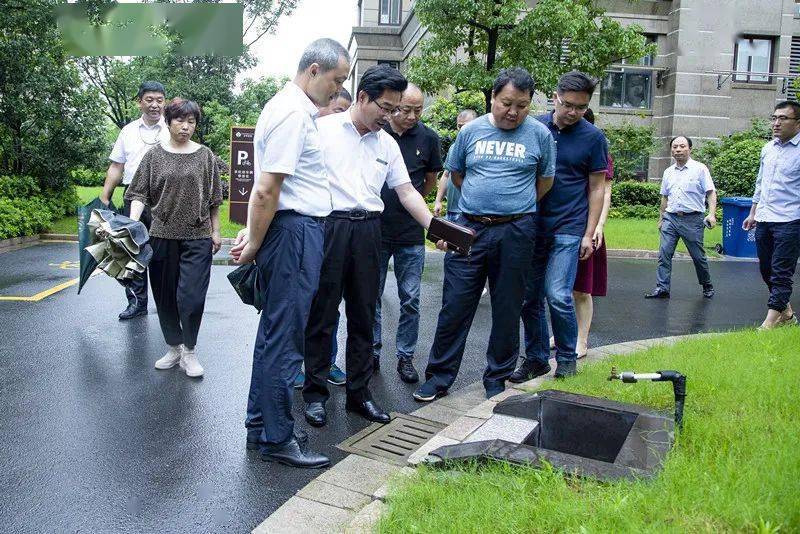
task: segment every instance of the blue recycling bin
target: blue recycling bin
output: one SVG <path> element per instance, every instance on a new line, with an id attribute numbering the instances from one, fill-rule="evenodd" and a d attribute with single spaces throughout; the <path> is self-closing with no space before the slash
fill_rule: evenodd
<path id="1" fill-rule="evenodd" d="M 721 199 L 723 213 L 722 222 L 723 253 L 728 256 L 753 258 L 757 257 L 755 242 L 755 230 L 746 231 L 742 229 L 742 224 L 749 214 L 752 204 L 752 199 L 748 197 L 727 197 Z"/>

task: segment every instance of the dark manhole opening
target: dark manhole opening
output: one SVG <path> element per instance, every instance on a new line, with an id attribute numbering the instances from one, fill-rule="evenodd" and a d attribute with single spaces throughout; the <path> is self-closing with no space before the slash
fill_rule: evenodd
<path id="1" fill-rule="evenodd" d="M 337 446 L 340 450 L 378 460 L 387 461 L 399 465 L 406 465 L 408 458 L 418 449 L 444 428 L 444 424 L 401 413 L 392 413 L 391 423 L 384 425 L 376 423 L 347 439 Z"/>
<path id="2" fill-rule="evenodd" d="M 651 477 L 660 469 L 673 442 L 674 422 L 670 416 L 645 407 L 588 396 L 553 390 L 547 390 L 534 394 L 523 394 L 503 400 L 494 409 L 495 415 L 536 421 L 536 425 L 527 436 L 517 441 L 504 440 L 502 433 L 491 440 L 467 442 L 442 447 L 431 452 L 431 457 L 449 461 L 465 461 L 477 459 L 491 459 L 536 466 L 546 463 L 564 471 L 582 476 L 605 480 Z"/>

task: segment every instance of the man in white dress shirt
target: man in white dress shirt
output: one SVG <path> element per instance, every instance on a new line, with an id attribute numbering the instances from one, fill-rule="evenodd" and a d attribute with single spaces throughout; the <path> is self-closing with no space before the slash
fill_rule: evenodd
<path id="1" fill-rule="evenodd" d="M 114 145 L 109 158 L 111 162 L 107 172 L 102 193 L 99 198 L 104 203 L 108 205 L 112 199 L 115 188 L 121 183 L 126 190 L 131 182 L 145 153 L 153 146 L 169 140 L 169 134 L 163 116 L 165 101 L 165 88 L 160 82 L 146 81 L 141 84 L 136 98 L 142 115 L 122 128 Z M 128 302 L 127 308 L 119 314 L 119 320 L 125 320 L 147 314 L 148 293 L 147 288 L 147 270 L 142 277 L 125 283 L 125 291 Z M 140 220 L 149 228 L 150 224 L 150 211 L 146 208 Z M 130 212 L 130 202 L 124 201 L 124 212 L 127 216 Z"/>
<path id="2" fill-rule="evenodd" d="M 671 151 L 675 163 L 664 171 L 661 186 L 661 199 L 659 223 L 660 233 L 660 245 L 656 289 L 651 293 L 646 294 L 645 298 L 661 299 L 670 297 L 670 291 L 672 260 L 679 238 L 683 240 L 693 261 L 699 283 L 702 287 L 702 293 L 705 298 L 713 298 L 714 292 L 703 242 L 705 227 L 713 228 L 716 223 L 715 215 L 717 200 L 716 190 L 707 167 L 691 158 L 692 140 L 685 136 L 677 136 L 671 140 Z M 708 201 L 708 215 L 704 215 Z"/>
<path id="3" fill-rule="evenodd" d="M 262 459 L 296 467 L 317 468 L 329 466 L 330 459 L 307 449 L 304 436 L 295 434 L 292 412 L 292 385 L 303 361 L 306 327 L 312 302 L 320 282 L 326 219 L 332 208 L 330 186 L 324 163 L 321 141 L 315 121 L 320 108 L 327 105 L 349 75 L 349 54 L 342 45 L 330 39 L 320 39 L 311 43 L 302 55 L 296 76 L 266 104 L 259 117 L 254 136 L 254 162 L 257 179 L 249 201 L 247 228 L 241 231 L 231 254 L 240 265 L 254 261 L 258 267 L 263 306 L 254 349 L 253 365 L 246 420 L 248 449 L 260 449 Z M 330 347 L 325 356 L 325 379 L 330 368 Z"/>
<path id="4" fill-rule="evenodd" d="M 771 118 L 774 139 L 763 147 L 751 210 L 743 225 L 745 231 L 755 227 L 755 239 L 761 274 L 769 289 L 768 312 L 760 328 L 767 329 L 786 324 L 798 324 L 790 303 L 793 278 L 800 252 L 800 106 L 797 102 L 785 101 L 777 104 Z"/>
<path id="5" fill-rule="evenodd" d="M 380 216 L 384 208 L 380 193 L 384 183 L 396 192 L 402 205 L 421 226 L 428 228 L 432 216 L 423 198 L 412 185 L 398 144 L 383 128 L 398 111 L 402 92 L 407 88 L 407 81 L 398 70 L 386 65 L 378 65 L 365 70 L 358 87 L 355 102 L 348 111 L 327 116 L 317 121 L 334 207 L 326 223 L 325 252 L 318 292 L 312 305 L 306 336 L 304 400 L 308 403 L 305 414 L 307 421 L 316 427 L 326 424 L 325 404 L 329 396 L 327 382 L 330 365 L 331 346 L 338 317 L 338 305 L 344 297 L 347 323 L 346 368 L 346 409 L 374 422 L 389 423 L 390 416 L 373 401 L 368 386 L 373 370 L 373 331 L 376 301 L 379 289 L 381 230 Z"/>

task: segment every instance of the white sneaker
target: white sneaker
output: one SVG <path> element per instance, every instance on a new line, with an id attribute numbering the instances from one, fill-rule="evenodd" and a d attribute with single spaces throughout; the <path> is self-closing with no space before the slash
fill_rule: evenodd
<path id="1" fill-rule="evenodd" d="M 156 361 L 155 366 L 156 369 L 164 370 L 169 369 L 175 366 L 180 360 L 182 356 L 182 345 L 178 345 L 176 346 L 170 346 L 169 350 L 163 357 Z"/>
<path id="2" fill-rule="evenodd" d="M 180 360 L 180 366 L 185 372 L 188 377 L 200 377 L 204 375 L 204 370 L 198 360 L 194 349 L 190 349 L 184 348 Z"/>

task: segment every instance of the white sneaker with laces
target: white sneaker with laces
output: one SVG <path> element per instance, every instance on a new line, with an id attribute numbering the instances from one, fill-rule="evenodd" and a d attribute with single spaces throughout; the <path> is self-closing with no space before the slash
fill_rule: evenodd
<path id="1" fill-rule="evenodd" d="M 184 348 L 180 360 L 180 366 L 185 372 L 188 377 L 200 377 L 204 375 L 204 370 L 198 360 L 194 349 Z"/>
<path id="2" fill-rule="evenodd" d="M 165 370 L 174 367 L 180 360 L 182 356 L 182 345 L 175 346 L 170 346 L 170 348 L 166 354 L 155 362 L 155 369 Z"/>

